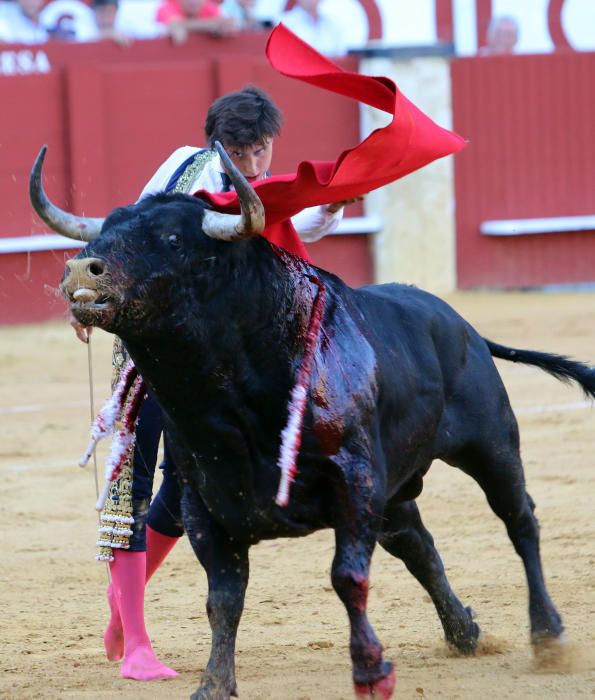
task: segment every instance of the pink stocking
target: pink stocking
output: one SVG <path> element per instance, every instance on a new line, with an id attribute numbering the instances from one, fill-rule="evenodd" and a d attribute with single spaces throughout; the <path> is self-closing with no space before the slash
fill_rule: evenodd
<path id="1" fill-rule="evenodd" d="M 146 553 L 117 550 L 114 554 L 114 560 L 110 565 L 114 589 L 116 593 L 124 635 L 124 659 L 120 671 L 123 677 L 146 681 L 170 678 L 178 675 L 174 670 L 161 663 L 154 654 L 146 629 L 144 619 L 144 595 L 146 572 Z"/>
<path id="2" fill-rule="evenodd" d="M 107 658 L 111 661 L 120 661 L 124 654 L 124 637 L 119 609 L 113 585 L 109 584 L 106 594 L 110 610 L 110 619 L 104 634 L 104 644 Z M 145 581 L 146 584 L 180 538 L 163 535 L 147 525 L 146 530 L 147 548 Z"/>
<path id="3" fill-rule="evenodd" d="M 113 661 L 117 661 L 121 660 L 124 654 L 124 639 L 121 619 L 115 591 L 113 583 L 110 583 L 107 588 L 106 595 L 110 611 L 110 618 L 104 633 L 104 646 L 108 660 Z"/>
<path id="4" fill-rule="evenodd" d="M 148 582 L 154 573 L 159 567 L 180 538 L 167 536 L 158 532 L 147 525 L 146 530 L 147 553 L 146 566 L 146 582 Z"/>

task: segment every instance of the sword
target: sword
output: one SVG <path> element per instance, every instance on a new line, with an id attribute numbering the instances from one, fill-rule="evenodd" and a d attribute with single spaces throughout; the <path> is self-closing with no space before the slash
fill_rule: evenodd
<path id="1" fill-rule="evenodd" d="M 90 415 L 91 423 L 92 425 L 95 418 L 94 397 L 93 369 L 92 360 L 91 335 L 87 330 L 87 346 L 88 368 L 89 393 L 90 401 Z M 94 475 L 96 497 L 96 501 L 99 497 L 99 489 L 98 472 L 96 452 L 96 446 L 93 446 L 92 457 L 93 455 Z M 108 562 L 105 562 L 107 579 L 109 585 L 111 582 L 111 576 Z M 101 526 L 101 515 L 98 511 L 98 525 Z"/>

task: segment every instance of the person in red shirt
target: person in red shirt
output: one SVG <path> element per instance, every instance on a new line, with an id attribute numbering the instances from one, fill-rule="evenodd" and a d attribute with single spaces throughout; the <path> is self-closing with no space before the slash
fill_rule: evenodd
<path id="1" fill-rule="evenodd" d="M 166 26 L 173 43 L 177 45 L 183 44 L 187 39 L 189 32 L 207 33 L 216 36 L 229 36 L 237 33 L 238 27 L 234 19 L 225 15 L 218 4 L 212 0 L 164 0 L 157 10 L 156 20 Z"/>

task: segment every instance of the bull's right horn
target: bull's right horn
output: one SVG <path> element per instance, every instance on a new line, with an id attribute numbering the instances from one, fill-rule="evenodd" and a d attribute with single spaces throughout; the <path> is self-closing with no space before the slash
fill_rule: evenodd
<path id="1" fill-rule="evenodd" d="M 105 218 L 79 217 L 61 210 L 51 203 L 44 191 L 42 183 L 42 168 L 48 145 L 44 145 L 36 159 L 30 176 L 29 185 L 30 200 L 37 214 L 50 228 L 66 237 L 85 242 L 89 242 L 98 238 Z"/>
<path id="2" fill-rule="evenodd" d="M 254 189 L 234 164 L 219 141 L 214 144 L 239 198 L 241 211 L 240 215 L 226 214 L 206 209 L 203 220 L 203 230 L 209 237 L 221 240 L 230 241 L 252 238 L 262 233 L 265 227 L 265 212 L 263 204 Z"/>

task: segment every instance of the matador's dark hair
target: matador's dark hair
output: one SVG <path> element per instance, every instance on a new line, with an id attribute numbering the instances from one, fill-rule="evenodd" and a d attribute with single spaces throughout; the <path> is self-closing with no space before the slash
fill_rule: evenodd
<path id="1" fill-rule="evenodd" d="M 266 138 L 272 138 L 278 135 L 282 124 L 282 114 L 266 93 L 254 86 L 248 86 L 240 91 L 229 93 L 217 99 L 208 110 L 205 126 L 205 133 L 208 145 L 212 147 L 215 141 L 219 141 L 225 146 L 236 145 L 241 147 L 263 142 Z"/>

